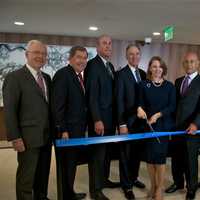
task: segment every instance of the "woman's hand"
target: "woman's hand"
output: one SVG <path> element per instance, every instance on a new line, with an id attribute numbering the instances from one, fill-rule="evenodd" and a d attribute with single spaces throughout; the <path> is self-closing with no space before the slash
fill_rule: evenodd
<path id="1" fill-rule="evenodd" d="M 142 107 L 138 107 L 137 110 L 137 117 L 141 119 L 147 119 L 147 117 L 146 113 L 143 109 Z"/>
<path id="2" fill-rule="evenodd" d="M 128 130 L 127 126 L 123 126 L 119 128 L 119 131 L 121 135 L 128 134 Z"/>
<path id="3" fill-rule="evenodd" d="M 65 140 L 69 139 L 69 134 L 66 130 L 66 132 L 63 132 L 61 135 L 62 139 L 67 139 Z"/>
<path id="4" fill-rule="evenodd" d="M 152 116 L 151 117 L 148 121 L 149 121 L 149 124 L 153 124 L 157 122 L 157 120 L 163 115 L 159 112 L 157 113 L 156 113 Z"/>

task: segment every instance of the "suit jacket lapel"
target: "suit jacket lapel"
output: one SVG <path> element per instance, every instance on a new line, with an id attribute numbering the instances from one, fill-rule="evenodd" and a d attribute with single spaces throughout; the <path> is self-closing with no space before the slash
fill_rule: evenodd
<path id="1" fill-rule="evenodd" d="M 126 66 L 127 76 L 130 81 L 134 81 L 136 83 L 135 77 L 134 76 L 131 70 L 128 65 Z"/>
<path id="2" fill-rule="evenodd" d="M 184 79 L 184 77 L 182 77 L 177 84 L 177 90 L 179 91 L 179 95 L 181 92 L 181 86 Z"/>
<path id="3" fill-rule="evenodd" d="M 99 63 L 99 64 L 102 68 L 105 73 L 111 78 L 111 76 L 108 71 L 108 69 L 106 69 L 106 67 L 103 61 L 99 55 L 97 55 L 96 58 Z M 109 61 L 110 65 L 109 63 L 110 67 L 110 68 L 114 76 L 114 68 L 110 62 Z"/>
<path id="4" fill-rule="evenodd" d="M 186 93 L 186 95 L 192 91 L 196 86 L 198 83 L 198 79 L 200 78 L 199 73 L 191 82 Z"/>
<path id="5" fill-rule="evenodd" d="M 47 102 L 45 97 L 41 89 L 37 83 L 33 76 L 26 66 L 23 67 L 26 79 L 30 82 L 28 83 L 32 83 L 30 84 L 35 88 L 37 92 L 45 101 L 46 102 Z"/>
<path id="6" fill-rule="evenodd" d="M 71 75 L 72 73 L 72 78 L 75 84 L 79 89 L 80 91 L 81 89 L 81 91 L 84 96 L 84 92 L 79 80 L 77 75 L 73 68 L 71 67 L 73 66 L 68 65 L 68 66 L 70 69 Z"/>
<path id="7" fill-rule="evenodd" d="M 188 94 L 189 94 L 194 90 L 192 89 L 196 89 L 195 88 L 198 83 L 199 82 L 197 82 L 200 77 L 199 74 L 191 81 L 190 85 L 189 85 L 187 90 L 184 96 L 181 95 L 181 86 L 184 79 L 184 78 L 183 76 L 180 80 L 180 84 L 178 84 L 178 90 L 181 97 L 184 98 L 188 96 Z"/>

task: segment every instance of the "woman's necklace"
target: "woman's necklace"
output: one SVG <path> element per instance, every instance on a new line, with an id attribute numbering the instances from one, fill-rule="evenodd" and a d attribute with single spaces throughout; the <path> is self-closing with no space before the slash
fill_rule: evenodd
<path id="1" fill-rule="evenodd" d="M 160 87 L 162 85 L 163 81 L 162 79 L 160 82 L 158 82 L 152 81 L 153 85 L 156 87 Z"/>

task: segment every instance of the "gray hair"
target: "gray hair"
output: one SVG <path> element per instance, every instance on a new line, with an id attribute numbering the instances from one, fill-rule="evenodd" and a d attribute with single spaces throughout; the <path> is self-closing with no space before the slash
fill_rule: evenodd
<path id="1" fill-rule="evenodd" d="M 126 54 L 130 48 L 134 47 L 138 49 L 141 54 L 141 50 L 139 46 L 139 45 L 131 43 L 132 44 L 128 44 L 128 46 L 126 48 Z"/>
<path id="2" fill-rule="evenodd" d="M 26 50 L 27 51 L 29 51 L 32 45 L 38 43 L 45 46 L 46 48 L 46 45 L 42 42 L 38 40 L 30 40 L 27 45 Z"/>

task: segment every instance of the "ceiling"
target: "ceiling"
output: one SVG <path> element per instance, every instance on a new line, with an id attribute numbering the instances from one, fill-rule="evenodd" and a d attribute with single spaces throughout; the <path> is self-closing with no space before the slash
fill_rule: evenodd
<path id="1" fill-rule="evenodd" d="M 157 31 L 162 32 L 163 28 L 169 25 L 173 25 L 175 29 L 174 39 L 170 42 L 193 44 L 200 44 L 200 0 L 0 0 L 0 32 L 29 33 L 49 34 L 73 36 L 81 36 L 96 37 L 102 34 L 110 34 L 114 39 L 131 40 L 144 40 L 144 38 L 149 36 L 153 38 L 153 41 L 163 41 L 163 36 L 158 37 L 152 36 L 152 32 Z M 98 32 L 92 32 L 87 29 L 91 24 L 99 27 Z M 22 21 L 26 24 L 23 26 L 18 26 L 14 25 L 14 21 Z"/>

